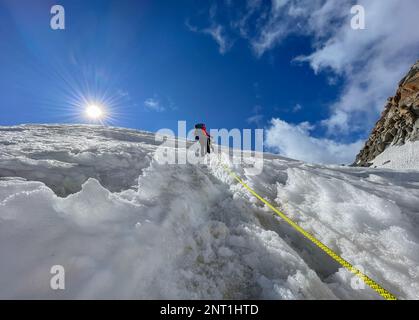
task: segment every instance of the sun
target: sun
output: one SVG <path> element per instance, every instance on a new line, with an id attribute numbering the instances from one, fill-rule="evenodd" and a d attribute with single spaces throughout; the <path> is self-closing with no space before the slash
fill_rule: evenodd
<path id="1" fill-rule="evenodd" d="M 85 112 L 88 118 L 92 120 L 100 120 L 104 118 L 105 114 L 103 107 L 100 106 L 96 104 L 91 104 L 86 107 Z"/>

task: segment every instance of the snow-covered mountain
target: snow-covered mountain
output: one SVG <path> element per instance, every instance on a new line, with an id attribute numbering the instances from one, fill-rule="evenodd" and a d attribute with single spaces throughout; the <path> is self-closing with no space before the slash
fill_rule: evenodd
<path id="1" fill-rule="evenodd" d="M 395 96 L 388 99 L 387 104 L 380 118 L 373 129 L 364 147 L 357 156 L 355 163 L 356 165 L 400 169 L 419 169 L 419 60 L 411 68 L 404 78 L 400 82 Z"/>
<path id="2" fill-rule="evenodd" d="M 353 276 L 285 223 L 229 176 L 219 162 L 228 165 L 255 190 L 312 234 L 398 297 L 419 300 L 419 172 L 351 167 L 312 165 L 265 153 L 263 173 L 252 176 L 245 165 L 233 165 L 227 156 L 211 154 L 208 165 L 162 165 L 154 158 L 158 145 L 152 133 L 117 128 L 77 125 L 23 125 L 11 127 L 0 127 L 0 298 L 155 298 L 332 299 L 381 299 L 376 293 L 366 286 L 355 285 Z M 52 265 L 61 265 L 66 269 L 65 290 L 54 291 L 50 287 Z"/>

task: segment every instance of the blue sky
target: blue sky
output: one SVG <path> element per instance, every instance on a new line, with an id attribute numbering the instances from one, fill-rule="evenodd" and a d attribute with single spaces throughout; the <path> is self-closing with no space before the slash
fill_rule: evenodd
<path id="1" fill-rule="evenodd" d="M 402 7 L 393 0 L 357 1 L 365 4 L 367 30 L 350 30 L 350 9 L 355 1 L 288 0 L 266 1 L 191 1 L 65 0 L 58 2 L 65 7 L 66 30 L 50 29 L 50 10 L 55 1 L 31 0 L 0 0 L 0 126 L 27 123 L 59 123 L 88 122 L 82 115 L 86 101 L 100 101 L 111 110 L 111 125 L 154 131 L 164 128 L 176 129 L 178 120 L 186 120 L 190 126 L 197 122 L 205 122 L 209 128 L 265 128 L 267 149 L 307 161 L 332 163 L 352 161 L 383 107 L 386 97 L 393 94 L 401 77 L 418 58 L 418 39 L 413 20 L 418 4 L 413 0 L 404 1 Z M 380 26 L 396 8 L 401 12 L 393 17 L 394 29 Z M 408 33 L 409 39 L 398 36 L 401 32 Z"/>

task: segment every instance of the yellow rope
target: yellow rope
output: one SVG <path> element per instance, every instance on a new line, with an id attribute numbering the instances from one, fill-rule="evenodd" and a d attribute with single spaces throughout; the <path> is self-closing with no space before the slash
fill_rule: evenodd
<path id="1" fill-rule="evenodd" d="M 297 231 L 308 239 L 326 253 L 337 262 L 342 266 L 357 276 L 361 279 L 370 287 L 386 300 L 397 300 L 396 296 L 391 293 L 387 290 L 382 287 L 376 282 L 362 272 L 358 269 L 353 266 L 347 261 L 341 257 L 331 249 L 305 230 L 279 210 L 272 205 L 266 200 L 257 193 L 251 188 L 236 174 L 227 166 L 223 165 L 224 169 L 237 181 L 246 188 L 249 192 L 266 205 L 280 217 L 284 220 Z"/>

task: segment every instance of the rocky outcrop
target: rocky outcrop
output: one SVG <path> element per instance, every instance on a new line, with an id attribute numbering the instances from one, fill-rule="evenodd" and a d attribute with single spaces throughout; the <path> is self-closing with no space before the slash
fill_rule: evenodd
<path id="1" fill-rule="evenodd" d="M 412 141 L 419 140 L 419 61 L 417 61 L 405 77 L 400 82 L 396 95 L 388 99 L 387 104 L 380 118 L 371 133 L 364 147 L 357 156 L 354 165 L 361 166 L 370 166 L 372 161 L 390 145 L 399 145 L 403 144 L 407 141 Z"/>

